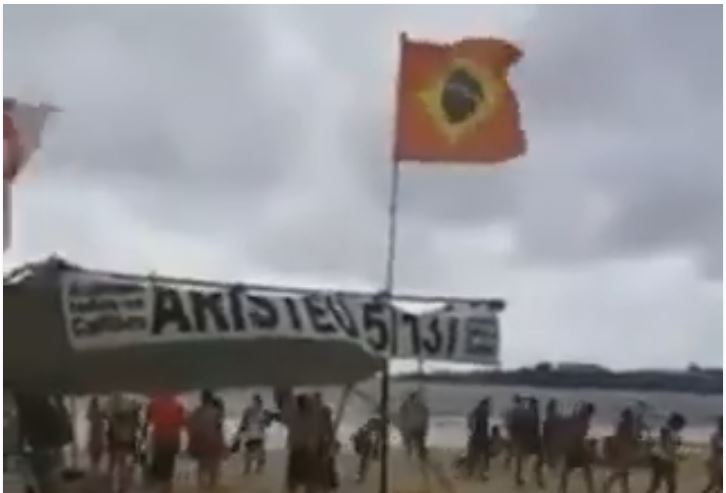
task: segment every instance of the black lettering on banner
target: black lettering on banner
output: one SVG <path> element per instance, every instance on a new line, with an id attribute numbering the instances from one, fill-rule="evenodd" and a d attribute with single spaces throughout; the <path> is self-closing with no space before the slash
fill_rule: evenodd
<path id="1" fill-rule="evenodd" d="M 410 329 L 411 339 L 411 343 L 412 351 L 414 356 L 419 356 L 421 353 L 421 341 L 419 325 L 419 317 L 409 313 L 403 313 L 402 318 L 402 323 L 409 325 Z"/>
<path id="2" fill-rule="evenodd" d="M 488 357 L 495 357 L 497 352 L 498 326 L 498 318 L 494 317 L 471 317 L 466 320 L 466 353 L 471 356 Z"/>
<path id="3" fill-rule="evenodd" d="M 246 329 L 246 322 L 244 317 L 243 304 L 242 299 L 244 295 L 245 288 L 241 285 L 233 285 L 229 291 L 229 296 L 233 326 L 235 331 L 242 331 Z"/>
<path id="4" fill-rule="evenodd" d="M 358 338 L 360 334 L 355 322 L 349 309 L 345 304 L 343 300 L 335 296 L 326 296 L 326 303 L 329 310 L 333 315 L 336 322 L 346 335 L 352 338 Z"/>
<path id="5" fill-rule="evenodd" d="M 192 330 L 190 322 L 185 312 L 180 294 L 177 290 L 158 286 L 154 286 L 154 314 L 153 319 L 152 334 L 156 335 L 160 334 L 168 324 L 175 324 L 179 332 L 187 333 Z"/>
<path id="6" fill-rule="evenodd" d="M 372 302 L 368 303 L 364 303 L 362 307 L 363 315 L 363 325 L 365 332 L 370 336 L 366 339 L 369 345 L 374 351 L 382 352 L 387 348 L 389 341 L 388 327 L 386 323 L 385 314 L 385 306 L 379 302 Z M 372 333 L 377 335 L 371 336 Z"/>
<path id="7" fill-rule="evenodd" d="M 230 325 L 224 313 L 222 304 L 223 298 L 222 292 L 216 291 L 204 291 L 190 290 L 189 292 L 197 332 L 206 332 L 208 319 L 207 314 L 211 315 L 213 323 L 213 327 L 222 332 L 228 332 L 230 329 Z"/>
<path id="8" fill-rule="evenodd" d="M 328 313 L 325 306 L 321 304 L 319 298 L 316 296 L 305 296 L 304 301 L 311 322 L 314 328 L 318 333 L 325 334 L 335 333 L 336 329 L 335 325 L 329 322 L 326 316 Z"/>
<path id="9" fill-rule="evenodd" d="M 457 346 L 458 340 L 458 335 L 459 317 L 452 317 L 448 319 L 447 356 L 450 358 L 454 357 Z"/>
<path id="10" fill-rule="evenodd" d="M 301 318 L 298 308 L 298 306 L 295 299 L 287 297 L 283 298 L 283 299 L 287 309 L 291 323 L 292 328 L 299 333 L 302 329 L 302 325 Z"/>
<path id="11" fill-rule="evenodd" d="M 260 329 L 273 330 L 279 323 L 279 315 L 275 306 L 271 300 L 265 297 L 251 296 L 246 296 L 252 306 L 249 315 L 253 326 Z"/>
<path id="12" fill-rule="evenodd" d="M 442 339 L 442 335 L 439 327 L 440 321 L 438 317 L 434 315 L 428 325 L 427 330 L 428 334 L 432 337 L 424 337 L 422 342 L 425 349 L 429 356 L 437 355 L 441 348 L 443 342 Z"/>
<path id="13" fill-rule="evenodd" d="M 84 337 L 92 334 L 88 326 L 89 325 L 84 324 L 84 317 L 73 317 L 71 323 L 71 327 L 73 332 L 76 337 Z"/>

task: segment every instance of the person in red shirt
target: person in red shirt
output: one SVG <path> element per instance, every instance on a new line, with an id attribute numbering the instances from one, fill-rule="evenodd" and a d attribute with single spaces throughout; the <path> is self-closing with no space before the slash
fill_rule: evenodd
<path id="1" fill-rule="evenodd" d="M 152 459 L 150 474 L 152 481 L 162 486 L 162 491 L 169 492 L 173 490 L 173 480 L 176 458 L 180 449 L 181 433 L 185 425 L 186 420 L 184 408 L 173 394 L 160 394 L 153 397 L 149 404 L 147 411 L 147 422 L 151 429 L 151 437 Z"/>

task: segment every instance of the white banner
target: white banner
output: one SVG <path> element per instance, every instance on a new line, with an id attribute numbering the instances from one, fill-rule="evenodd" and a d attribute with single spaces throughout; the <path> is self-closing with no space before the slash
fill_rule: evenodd
<path id="1" fill-rule="evenodd" d="M 372 296 L 366 297 L 312 291 L 310 295 L 250 292 L 243 285 L 215 288 L 183 287 L 146 280 L 133 282 L 87 272 L 66 272 L 62 277 L 61 294 L 67 332 L 71 346 L 76 350 L 110 349 L 151 344 L 190 343 L 197 341 L 252 340 L 259 338 L 287 338 L 309 340 L 344 340 L 382 357 L 419 358 L 486 364 L 497 364 L 499 356 L 499 329 L 497 316 L 490 311 L 487 304 L 458 303 L 436 311 L 420 314 L 406 312 Z"/>

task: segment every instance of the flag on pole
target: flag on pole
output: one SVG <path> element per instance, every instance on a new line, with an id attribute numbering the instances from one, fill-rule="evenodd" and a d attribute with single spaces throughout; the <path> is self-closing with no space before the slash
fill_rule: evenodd
<path id="1" fill-rule="evenodd" d="M 44 103 L 34 105 L 18 101 L 13 98 L 3 98 L 3 105 L 3 201 L 3 235 L 4 251 L 9 247 L 11 234 L 11 186 L 29 160 L 32 154 L 41 145 L 41 135 L 49 114 L 60 110 L 52 105 Z"/>
<path id="2" fill-rule="evenodd" d="M 3 123 L 4 153 L 4 180 L 12 183 L 20 173 L 32 154 L 41 145 L 41 135 L 49 114 L 60 110 L 52 105 L 44 103 L 34 105 L 18 101 L 13 98 L 4 98 L 3 103 L 4 114 Z"/>
<path id="3" fill-rule="evenodd" d="M 507 80 L 508 69 L 521 58 L 522 52 L 515 46 L 505 41 L 496 39 L 465 39 L 453 44 L 439 44 L 408 40 L 402 35 L 402 51 L 400 64 L 396 137 L 394 159 L 398 160 L 485 163 L 499 163 L 523 154 L 526 148 L 525 136 L 520 126 L 520 119 L 517 99 Z"/>

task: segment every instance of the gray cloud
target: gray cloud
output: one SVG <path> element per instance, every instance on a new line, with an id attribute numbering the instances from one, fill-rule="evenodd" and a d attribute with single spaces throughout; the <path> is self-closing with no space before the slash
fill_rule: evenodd
<path id="1" fill-rule="evenodd" d="M 601 355 L 588 343 L 595 339 L 610 347 L 626 336 L 644 349 L 657 336 L 670 356 L 654 355 L 642 364 L 670 364 L 691 358 L 720 363 L 722 270 L 722 19 L 719 7 L 411 7 L 42 7 L 10 6 L 5 9 L 4 94 L 49 99 L 67 109 L 48 126 L 44 147 L 14 190 L 15 242 L 5 262 L 11 264 L 59 250 L 78 262 L 100 267 L 276 282 L 380 288 L 385 259 L 397 33 L 448 41 L 467 35 L 495 34 L 521 43 L 526 57 L 511 71 L 529 141 L 529 154 L 502 167 L 402 166 L 397 281 L 402 290 L 507 296 L 512 306 L 506 317 L 505 361 L 516 363 L 542 358 L 590 358 L 625 366 L 639 364 L 614 349 Z M 686 343 L 680 334 L 686 325 L 698 336 Z"/>

